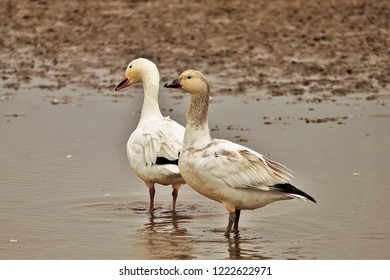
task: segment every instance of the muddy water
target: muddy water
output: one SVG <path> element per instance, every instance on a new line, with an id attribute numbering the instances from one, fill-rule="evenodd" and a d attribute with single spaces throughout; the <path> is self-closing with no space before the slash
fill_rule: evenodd
<path id="1" fill-rule="evenodd" d="M 368 101 L 358 95 L 338 99 L 334 102 L 307 103 L 284 97 L 268 99 L 262 94 L 235 97 L 231 96 L 215 96 L 210 107 L 210 126 L 214 137 L 221 137 L 244 144 L 293 169 L 296 177 L 294 183 L 317 199 L 318 204 L 291 201 L 277 202 L 262 209 L 242 212 L 240 237 L 227 239 L 223 235 L 228 216 L 222 206 L 197 194 L 188 185 L 180 189 L 177 214 L 171 212 L 170 187 L 157 186 L 156 202 L 157 209 L 154 215 L 147 214 L 148 196 L 146 187 L 131 171 L 126 157 L 125 142 L 138 121 L 142 97 L 140 88 L 136 87 L 119 96 L 114 96 L 107 93 L 68 88 L 54 93 L 40 89 L 21 89 L 17 92 L 1 89 L 0 115 L 0 259 L 386 259 L 390 258 L 390 229 L 388 199 L 390 195 L 390 119 L 389 100 L 385 98 Z M 162 89 L 161 105 L 164 115 L 169 115 L 184 124 L 184 117 L 188 101 L 187 96 Z"/>

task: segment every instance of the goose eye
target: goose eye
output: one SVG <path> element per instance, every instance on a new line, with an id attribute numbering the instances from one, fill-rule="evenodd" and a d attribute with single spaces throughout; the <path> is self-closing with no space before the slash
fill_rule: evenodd
<path id="1" fill-rule="evenodd" d="M 192 77 L 191 76 L 187 76 L 187 79 L 191 79 Z"/>

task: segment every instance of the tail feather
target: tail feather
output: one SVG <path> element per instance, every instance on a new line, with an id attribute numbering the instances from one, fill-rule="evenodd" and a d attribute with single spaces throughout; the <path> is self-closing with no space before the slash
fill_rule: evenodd
<path id="1" fill-rule="evenodd" d="M 285 184 L 277 184 L 271 187 L 269 187 L 273 190 L 281 192 L 288 194 L 290 194 L 294 197 L 307 199 L 315 203 L 317 203 L 315 199 L 311 196 L 304 192 L 300 190 L 294 186 L 288 183 L 283 183 Z"/>

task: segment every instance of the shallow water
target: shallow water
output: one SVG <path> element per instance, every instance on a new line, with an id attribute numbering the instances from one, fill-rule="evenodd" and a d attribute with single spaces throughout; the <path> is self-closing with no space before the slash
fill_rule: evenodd
<path id="1" fill-rule="evenodd" d="M 223 236 L 228 216 L 222 205 L 201 196 L 185 185 L 180 189 L 176 215 L 171 212 L 171 188 L 157 185 L 156 201 L 157 209 L 153 215 L 148 214 L 148 195 L 146 187 L 131 171 L 126 156 L 125 146 L 128 137 L 137 124 L 142 97 L 140 87 L 135 87 L 118 96 L 86 90 L 62 89 L 54 93 L 40 89 L 21 89 L 17 92 L 0 88 L 0 192 L 0 259 L 386 259 L 390 258 L 390 229 L 388 199 L 390 195 L 390 117 L 388 93 L 383 99 L 368 101 L 358 95 L 352 95 L 327 102 L 316 103 L 294 102 L 294 98 L 280 97 L 269 99 L 263 94 L 242 96 L 215 96 L 210 107 L 210 126 L 213 136 L 240 142 L 293 169 L 295 176 L 294 184 L 317 199 L 318 204 L 289 201 L 277 202 L 262 209 L 243 211 L 240 223 L 241 229 L 239 237 L 227 239 Z M 188 101 L 187 96 L 161 89 L 161 108 L 164 115 L 169 115 L 183 124 Z M 317 123 L 306 123 L 319 118 L 338 118 Z M 60 101 L 58 105 L 52 105 L 54 98 Z"/>

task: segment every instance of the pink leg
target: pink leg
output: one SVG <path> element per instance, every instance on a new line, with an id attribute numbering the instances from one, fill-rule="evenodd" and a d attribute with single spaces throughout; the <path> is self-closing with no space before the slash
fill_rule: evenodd
<path id="1" fill-rule="evenodd" d="M 155 192 L 154 183 L 149 183 L 145 182 L 146 185 L 149 189 L 150 203 L 149 208 L 149 212 L 152 213 L 154 212 L 154 202 Z"/>
<path id="2" fill-rule="evenodd" d="M 155 189 L 154 187 L 149 189 L 150 201 L 149 212 L 152 213 L 153 213 L 154 209 L 154 199 L 155 193 Z"/>
<path id="3" fill-rule="evenodd" d="M 178 191 L 181 185 L 180 183 L 176 184 L 173 184 L 172 186 L 173 190 L 172 193 L 173 201 L 173 205 L 172 209 L 174 213 L 176 209 L 176 202 L 178 195 Z"/>

